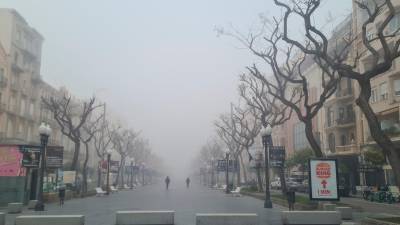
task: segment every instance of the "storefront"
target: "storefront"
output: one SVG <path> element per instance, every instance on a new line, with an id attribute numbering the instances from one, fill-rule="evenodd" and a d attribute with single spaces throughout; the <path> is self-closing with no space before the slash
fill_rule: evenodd
<path id="1" fill-rule="evenodd" d="M 26 202 L 32 199 L 36 199 L 37 192 L 38 188 L 39 174 L 38 170 L 41 150 L 40 146 L 30 145 L 0 145 L 0 205 L 4 205 L 10 202 Z M 44 180 L 44 192 L 54 192 L 57 190 L 57 186 L 62 182 L 62 176 L 60 179 L 60 173 L 62 173 L 63 157 L 63 147 L 59 146 L 48 146 L 46 157 L 46 168 Z"/>

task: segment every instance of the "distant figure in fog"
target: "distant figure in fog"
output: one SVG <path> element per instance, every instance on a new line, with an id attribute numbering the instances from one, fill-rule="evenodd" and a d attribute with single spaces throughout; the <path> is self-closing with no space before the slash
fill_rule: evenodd
<path id="1" fill-rule="evenodd" d="M 168 190 L 170 182 L 170 179 L 168 175 L 165 179 L 166 187 L 167 191 Z"/>
<path id="2" fill-rule="evenodd" d="M 63 206 L 64 205 L 65 193 L 65 188 L 66 187 L 62 186 L 60 187 L 59 188 L 59 194 L 58 192 L 60 202 L 60 206 Z"/>
<path id="3" fill-rule="evenodd" d="M 186 186 L 188 189 L 190 184 L 190 180 L 189 176 L 186 180 Z"/>

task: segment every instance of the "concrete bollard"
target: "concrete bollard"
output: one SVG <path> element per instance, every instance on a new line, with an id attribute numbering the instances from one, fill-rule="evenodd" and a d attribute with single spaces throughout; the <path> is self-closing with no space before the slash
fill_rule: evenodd
<path id="1" fill-rule="evenodd" d="M 20 216 L 16 217 L 15 221 L 15 225 L 84 225 L 85 217 L 82 215 L 31 215 L 27 216 Z"/>
<path id="2" fill-rule="evenodd" d="M 38 202 L 38 200 L 29 200 L 27 207 L 29 209 L 34 209 L 36 205 Z"/>
<path id="3" fill-rule="evenodd" d="M 116 225 L 173 225 L 174 223 L 174 217 L 175 211 L 117 211 L 116 214 Z"/>
<path id="4" fill-rule="evenodd" d="M 216 213 L 214 214 L 196 214 L 196 225 L 258 225 L 258 218 L 257 214 L 231 213 Z"/>
<path id="5" fill-rule="evenodd" d="M 5 215 L 6 217 L 5 213 L 1 213 L 0 211 L 0 225 L 5 225 Z"/>
<path id="6" fill-rule="evenodd" d="M 353 211 L 351 207 L 336 207 L 336 211 L 340 213 L 341 214 L 341 218 L 344 220 L 352 220 L 353 218 L 354 217 L 352 215 Z"/>
<path id="7" fill-rule="evenodd" d="M 284 225 L 336 225 L 340 225 L 342 221 L 341 220 L 341 216 L 339 212 L 333 211 L 283 211 L 282 214 L 282 221 Z"/>
<path id="8" fill-rule="evenodd" d="M 22 211 L 23 204 L 18 202 L 13 202 L 15 203 L 8 203 L 8 208 L 7 206 L 8 213 L 21 213 Z"/>
<path id="9" fill-rule="evenodd" d="M 336 205 L 334 204 L 328 203 L 324 203 L 323 206 L 323 210 L 326 211 L 336 211 Z"/>

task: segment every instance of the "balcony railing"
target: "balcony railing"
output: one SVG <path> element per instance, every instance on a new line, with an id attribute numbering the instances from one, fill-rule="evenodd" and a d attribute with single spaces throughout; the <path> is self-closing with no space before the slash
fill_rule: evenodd
<path id="1" fill-rule="evenodd" d="M 344 90 L 340 90 L 336 91 L 335 96 L 338 97 L 344 97 L 353 96 L 353 90 L 351 89 L 342 89 Z"/>
<path id="2" fill-rule="evenodd" d="M 357 145 L 356 144 L 352 144 L 350 145 L 340 146 L 336 146 L 335 150 L 336 150 L 335 154 L 341 155 L 346 154 L 354 154 L 359 153 L 359 150 Z"/>
<path id="3" fill-rule="evenodd" d="M 329 128 L 339 126 L 353 125 L 355 121 L 355 116 L 353 115 L 351 116 L 349 116 L 337 119 L 334 121 L 327 121 L 326 126 L 326 128 Z"/>

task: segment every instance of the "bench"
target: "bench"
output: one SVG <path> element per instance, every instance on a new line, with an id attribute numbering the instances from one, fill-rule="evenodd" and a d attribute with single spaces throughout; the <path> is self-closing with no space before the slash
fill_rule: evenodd
<path id="1" fill-rule="evenodd" d="M 196 214 L 196 225 L 258 225 L 258 218 L 257 214 L 253 214 L 227 213 L 226 214 L 220 213 L 217 213 L 213 214 Z"/>
<path id="2" fill-rule="evenodd" d="M 29 200 L 27 207 L 29 209 L 34 209 L 36 205 L 38 202 L 38 200 Z"/>
<path id="3" fill-rule="evenodd" d="M 116 225 L 173 225 L 174 223 L 174 217 L 175 211 L 117 211 L 116 214 Z"/>
<path id="4" fill-rule="evenodd" d="M 118 189 L 114 186 L 110 186 L 110 189 L 112 193 L 117 192 L 118 192 Z"/>
<path id="5" fill-rule="evenodd" d="M 353 211 L 351 207 L 336 207 L 336 211 L 340 213 L 341 214 L 341 218 L 344 220 L 352 220 L 353 218 L 354 217 L 352 215 Z"/>
<path id="6" fill-rule="evenodd" d="M 282 221 L 284 225 L 340 225 L 341 223 L 341 216 L 339 212 L 333 211 L 283 211 L 281 215 L 282 215 Z"/>
<path id="7" fill-rule="evenodd" d="M 103 188 L 98 187 L 94 189 L 96 190 L 96 196 L 103 196 L 107 193 L 101 189 Z"/>
<path id="8" fill-rule="evenodd" d="M 8 213 L 21 213 L 22 211 L 23 204 L 18 202 L 13 202 L 15 203 L 8 203 L 8 208 L 7 206 Z"/>
<path id="9" fill-rule="evenodd" d="M 0 211 L 0 225 L 5 225 L 5 213 L 1 213 Z"/>
<path id="10" fill-rule="evenodd" d="M 28 215 L 26 216 L 20 216 L 16 217 L 15 221 L 15 225 L 84 225 L 85 216 L 81 215 Z"/>
<path id="11" fill-rule="evenodd" d="M 233 194 L 231 195 L 237 197 L 241 197 L 240 190 L 241 192 L 241 187 L 237 187 L 237 188 L 229 193 Z"/>
<path id="12" fill-rule="evenodd" d="M 323 210 L 326 211 L 336 211 L 336 204 L 326 203 L 324 203 L 323 206 Z"/>

